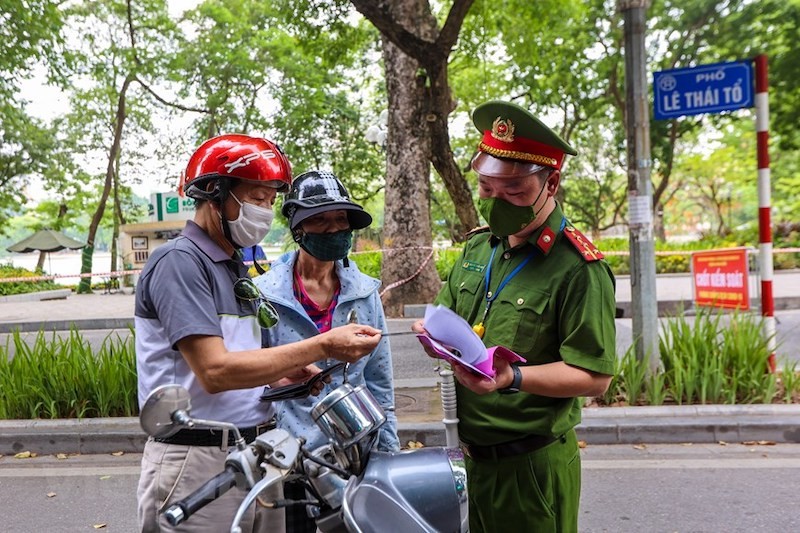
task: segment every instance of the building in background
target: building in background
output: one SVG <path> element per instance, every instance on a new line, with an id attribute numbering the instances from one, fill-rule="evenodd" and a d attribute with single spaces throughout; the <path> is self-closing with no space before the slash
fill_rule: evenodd
<path id="1" fill-rule="evenodd" d="M 175 192 L 151 193 L 149 208 L 149 221 L 144 222 L 121 225 L 118 244 L 118 248 L 124 270 L 139 270 L 143 268 L 151 252 L 166 241 L 179 235 L 185 225 L 186 221 L 194 217 L 195 209 L 195 201 L 187 197 L 181 197 Z M 135 273 L 130 281 L 134 286 L 139 277 Z"/>

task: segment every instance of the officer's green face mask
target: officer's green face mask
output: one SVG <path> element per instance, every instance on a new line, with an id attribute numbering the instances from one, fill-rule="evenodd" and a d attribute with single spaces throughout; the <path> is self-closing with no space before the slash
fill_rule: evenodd
<path id="1" fill-rule="evenodd" d="M 478 210 L 488 224 L 493 234 L 499 237 L 506 237 L 517 233 L 526 227 L 536 218 L 538 211 L 533 207 L 538 201 L 547 185 L 547 180 L 545 180 L 535 200 L 528 206 L 518 206 L 497 198 L 479 198 L 478 203 Z"/>

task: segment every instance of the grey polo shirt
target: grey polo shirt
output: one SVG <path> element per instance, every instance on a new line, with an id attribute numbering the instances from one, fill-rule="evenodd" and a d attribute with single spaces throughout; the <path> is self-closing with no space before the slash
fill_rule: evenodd
<path id="1" fill-rule="evenodd" d="M 231 259 L 194 221 L 188 221 L 181 235 L 157 248 L 150 257 L 140 276 L 136 289 L 135 317 L 138 393 L 140 408 L 153 389 L 165 384 L 180 384 L 188 390 L 191 396 L 192 413 L 194 417 L 229 422 L 241 427 L 250 427 L 268 420 L 273 414 L 271 404 L 258 401 L 263 387 L 210 394 L 205 391 L 176 346 L 179 340 L 191 335 L 221 336 L 228 352 L 257 349 L 261 347 L 261 332 L 255 316 L 255 303 L 237 299 L 232 289 L 236 279 L 247 276 L 247 270 L 240 260 Z"/>

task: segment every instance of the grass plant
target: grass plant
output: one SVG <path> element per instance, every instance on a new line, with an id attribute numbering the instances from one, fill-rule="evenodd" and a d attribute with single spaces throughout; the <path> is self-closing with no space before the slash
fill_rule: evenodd
<path id="1" fill-rule="evenodd" d="M 749 404 L 782 401 L 791 403 L 800 392 L 800 378 L 794 365 L 787 366 L 779 373 L 768 373 L 769 342 L 763 335 L 763 318 L 753 314 L 737 312 L 725 313 L 702 307 L 693 318 L 681 313 L 664 322 L 659 341 L 661 364 L 659 371 L 648 374 L 648 362 L 639 362 L 630 348 L 617 364 L 617 373 L 608 392 L 601 400 L 604 404 L 659 405 L 666 403 L 685 404 Z"/>
<path id="2" fill-rule="evenodd" d="M 137 412 L 135 356 L 133 335 L 123 339 L 114 333 L 106 337 L 96 353 L 78 331 L 73 329 L 63 338 L 54 333 L 48 335 L 41 330 L 30 343 L 24 340 L 18 331 L 9 336 L 5 347 L 0 348 L 0 407 L 0 418 L 7 419 L 29 418 L 69 418 L 134 416 Z"/>
<path id="3" fill-rule="evenodd" d="M 606 406 L 624 405 L 699 404 L 791 403 L 800 401 L 800 377 L 795 364 L 785 364 L 778 373 L 767 372 L 768 343 L 763 334 L 763 319 L 748 313 L 722 313 L 701 309 L 695 317 L 678 315 L 665 322 L 660 335 L 661 366 L 657 372 L 650 372 L 648 361 L 637 361 L 633 345 L 615 363 L 615 374 L 606 393 L 593 403 Z M 104 339 L 96 352 L 78 330 L 71 330 L 65 337 L 41 331 L 28 342 L 17 332 L 8 336 L 5 346 L 0 347 L 0 419 L 113 417 L 138 415 L 136 368 L 133 331 L 125 339 L 113 333 Z"/>
<path id="4" fill-rule="evenodd" d="M 784 363 L 780 372 L 779 378 L 782 388 L 782 398 L 784 403 L 793 403 L 795 396 L 800 395 L 800 373 L 798 372 L 796 363 Z"/>

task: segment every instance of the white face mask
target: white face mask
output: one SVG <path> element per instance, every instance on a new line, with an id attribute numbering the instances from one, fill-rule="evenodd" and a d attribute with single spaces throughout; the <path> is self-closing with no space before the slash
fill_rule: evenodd
<path id="1" fill-rule="evenodd" d="M 270 230 L 274 215 L 273 210 L 248 203 L 242 202 L 231 192 L 231 196 L 240 205 L 240 212 L 238 218 L 235 220 L 228 221 L 232 239 L 241 247 L 246 248 L 259 244 L 264 238 Z"/>

